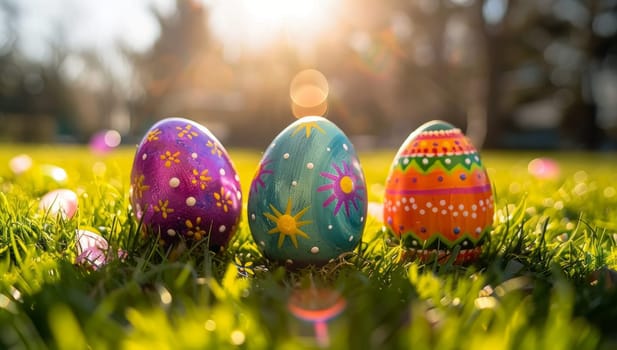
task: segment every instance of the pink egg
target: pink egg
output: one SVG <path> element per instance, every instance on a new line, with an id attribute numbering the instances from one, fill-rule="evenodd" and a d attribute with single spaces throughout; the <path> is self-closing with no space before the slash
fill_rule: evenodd
<path id="1" fill-rule="evenodd" d="M 49 192 L 42 197 L 39 203 L 39 208 L 53 217 L 60 215 L 65 219 L 69 219 L 72 218 L 77 210 L 78 204 L 78 197 L 74 191 L 67 189 L 58 189 Z"/>
<path id="2" fill-rule="evenodd" d="M 95 270 L 101 267 L 107 263 L 107 254 L 109 247 L 107 240 L 101 236 L 88 230 L 79 229 L 76 236 L 77 242 L 77 251 L 78 255 L 75 261 L 76 264 L 86 264 L 90 266 Z"/>
<path id="3" fill-rule="evenodd" d="M 110 254 L 110 249 L 107 240 L 97 233 L 85 229 L 77 230 L 76 238 L 77 244 L 76 246 L 78 255 L 75 260 L 75 263 L 79 265 L 85 265 L 95 270 L 103 266 L 116 256 L 121 260 L 126 257 L 126 252 L 118 249 L 117 254 Z"/>

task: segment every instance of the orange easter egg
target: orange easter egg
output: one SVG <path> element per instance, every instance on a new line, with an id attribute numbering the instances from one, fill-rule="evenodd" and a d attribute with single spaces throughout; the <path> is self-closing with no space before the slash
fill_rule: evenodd
<path id="1" fill-rule="evenodd" d="M 447 262 L 456 246 L 460 247 L 455 263 L 464 263 L 476 260 L 480 256 L 482 243 L 493 222 L 494 202 L 490 181 L 476 149 L 460 130 L 443 121 L 431 121 L 421 126 L 410 134 L 397 153 L 386 182 L 384 205 L 384 222 L 387 229 L 401 240 L 404 249 L 402 258 L 417 257 L 424 261 L 431 261 L 436 258 L 441 262 Z"/>

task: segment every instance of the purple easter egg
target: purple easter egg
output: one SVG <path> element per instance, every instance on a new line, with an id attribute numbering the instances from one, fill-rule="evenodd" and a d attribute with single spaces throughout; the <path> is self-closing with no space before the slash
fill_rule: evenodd
<path id="1" fill-rule="evenodd" d="M 160 121 L 151 127 L 137 148 L 131 172 L 131 203 L 137 219 L 141 221 L 149 236 L 154 238 L 159 237 L 161 245 L 172 244 L 183 238 L 188 244 L 207 239 L 210 248 L 215 250 L 225 246 L 237 229 L 242 207 L 242 196 L 239 177 L 227 152 L 215 136 L 205 127 L 191 120 L 180 118 L 168 118 Z"/>

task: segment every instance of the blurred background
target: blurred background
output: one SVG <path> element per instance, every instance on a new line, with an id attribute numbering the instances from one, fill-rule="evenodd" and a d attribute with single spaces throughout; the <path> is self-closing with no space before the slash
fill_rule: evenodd
<path id="1" fill-rule="evenodd" d="M 114 142 L 136 144 L 155 121 L 170 116 L 183 116 L 204 124 L 228 147 L 266 147 L 276 135 L 297 116 L 322 114 L 340 126 L 359 148 L 399 146 L 411 131 L 427 120 L 444 119 L 463 129 L 478 145 L 487 148 L 617 150 L 617 0 L 200 0 L 0 0 L 0 143 L 88 143 L 103 130 L 113 130 Z"/>

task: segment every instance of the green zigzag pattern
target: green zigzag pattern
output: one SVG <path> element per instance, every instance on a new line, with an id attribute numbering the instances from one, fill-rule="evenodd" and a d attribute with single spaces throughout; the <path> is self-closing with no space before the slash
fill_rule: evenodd
<path id="1" fill-rule="evenodd" d="M 440 166 L 448 172 L 451 172 L 456 166 L 461 166 L 469 171 L 473 168 L 483 168 L 481 161 L 474 158 L 478 155 L 474 153 L 472 154 L 447 156 L 425 157 L 402 157 L 398 159 L 397 165 L 406 173 L 408 167 L 412 166 L 417 169 L 421 170 L 422 172 L 426 172 L 434 166 Z M 471 163 L 466 164 L 464 159 L 469 159 Z M 450 164 L 445 163 L 445 159 L 450 159 Z"/>
<path id="2" fill-rule="evenodd" d="M 468 240 L 472 246 L 466 247 L 467 249 L 476 247 L 482 244 L 482 243 L 486 238 L 486 233 L 489 229 L 487 226 L 484 230 L 479 239 L 474 239 L 472 235 L 468 233 L 461 234 L 457 240 L 453 242 L 447 243 L 446 239 L 439 233 L 435 233 L 427 240 L 424 243 L 414 247 L 411 243 L 412 239 L 418 242 L 424 241 L 412 231 L 404 233 L 401 237 L 404 246 L 408 248 L 417 248 L 430 249 L 447 248 L 451 249 L 457 245 L 461 245 L 463 241 Z"/>

